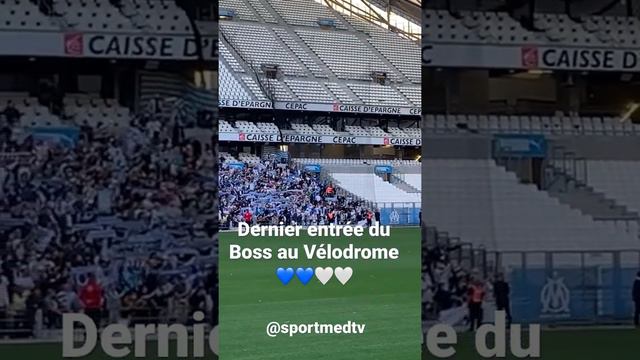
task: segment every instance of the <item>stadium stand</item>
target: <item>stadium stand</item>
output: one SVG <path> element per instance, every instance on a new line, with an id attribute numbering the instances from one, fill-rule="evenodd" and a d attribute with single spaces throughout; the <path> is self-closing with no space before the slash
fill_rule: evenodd
<path id="1" fill-rule="evenodd" d="M 489 292 L 495 273 L 504 272 L 511 283 L 511 307 L 522 322 L 562 324 L 566 322 L 595 324 L 607 321 L 626 325 L 633 305 L 627 295 L 640 262 L 639 200 L 634 179 L 640 169 L 635 145 L 639 127 L 634 93 L 636 65 L 624 67 L 621 60 L 603 67 L 588 61 L 571 61 L 572 54 L 598 52 L 635 58 L 638 46 L 638 3 L 631 2 L 587 1 L 572 4 L 546 0 L 517 2 L 430 0 L 423 14 L 423 47 L 428 55 L 423 60 L 423 71 L 430 84 L 424 94 L 425 110 L 422 129 L 429 151 L 424 151 L 422 172 L 425 236 L 423 259 L 427 264 L 423 278 L 426 318 L 437 319 L 456 307 L 463 315 L 456 323 L 464 323 L 466 296 L 464 286 L 474 275 L 483 279 Z M 554 314 L 548 289 L 564 280 L 567 308 Z M 591 270 L 616 273 L 610 280 L 621 284 L 607 289 L 607 281 L 589 279 Z M 460 49 L 460 54 L 437 53 L 439 49 Z M 513 49 L 513 57 L 499 50 Z M 598 311 L 585 310 L 580 307 L 598 307 Z M 407 183 L 415 181 L 405 175 Z"/>
<path id="2" fill-rule="evenodd" d="M 351 18 L 319 3 L 307 0 L 286 1 L 280 0 L 230 0 L 221 2 L 220 7 L 228 10 L 236 15 L 221 22 L 221 66 L 226 71 L 224 97 L 231 100 L 263 100 L 317 103 L 337 103 L 421 107 L 418 45 L 412 41 L 356 18 Z M 264 65 L 277 65 L 277 79 L 264 80 Z M 372 72 L 386 73 L 387 83 L 383 85 L 373 83 Z M 327 21 L 333 25 L 328 27 L 321 24 Z"/>
<path id="3" fill-rule="evenodd" d="M 115 102 L 71 93 L 63 103 L 82 112 L 85 119 L 76 148 L 23 136 L 20 127 L 2 127 L 9 135 L 0 139 L 2 151 L 0 174 L 0 229 L 3 241 L 0 245 L 0 275 L 7 284 L 8 306 L 2 314 L 10 317 L 0 319 L 0 331 L 32 335 L 33 319 L 28 316 L 39 309 L 43 311 L 44 327 L 54 329 L 60 326 L 60 312 L 87 310 L 82 291 L 94 276 L 103 290 L 106 307 L 95 319 L 106 322 L 125 318 L 133 323 L 152 318 L 184 320 L 197 308 L 212 316 L 214 248 L 208 237 L 212 234 L 215 214 L 213 194 L 207 190 L 215 186 L 213 171 L 215 157 L 210 146 L 201 147 L 188 139 L 180 140 L 172 136 L 175 126 L 154 119 L 145 111 L 125 119 L 118 118 L 118 106 Z M 120 135 L 112 132 L 117 123 L 128 130 Z M 98 131 L 101 126 L 110 132 L 101 135 Z M 102 113 L 107 108 L 115 112 Z"/>
<path id="4" fill-rule="evenodd" d="M 425 160 L 423 162 L 424 169 L 424 196 L 437 211 L 429 214 L 429 221 L 436 226 L 486 248 L 502 251 L 518 250 L 523 251 L 543 248 L 550 251 L 557 250 L 585 249 L 602 250 L 640 248 L 640 244 L 637 237 L 637 224 L 627 224 L 623 227 L 613 224 L 597 222 L 574 209 L 562 204 L 534 186 L 521 184 L 514 173 L 496 165 L 492 160 Z M 601 239 L 611 239 L 605 243 Z"/>
<path id="5" fill-rule="evenodd" d="M 96 320 L 98 326 L 119 322 L 131 325 L 158 321 L 188 323 L 194 311 L 203 310 L 212 325 L 217 317 L 214 302 L 217 284 L 216 265 L 217 204 L 216 152 L 211 143 L 214 123 L 211 117 L 218 105 L 215 93 L 196 85 L 192 61 L 181 63 L 183 72 L 176 74 L 161 58 L 154 61 L 155 71 L 128 58 L 120 64 L 120 57 L 114 55 L 109 66 L 86 53 L 65 59 L 64 66 L 45 56 L 29 59 L 39 65 L 34 73 L 29 65 L 12 73 L 14 58 L 3 56 L 2 90 L 0 94 L 0 339 L 24 338 L 59 340 L 62 312 L 84 312 Z M 168 34 L 185 38 L 193 36 L 191 24 L 184 9 L 172 0 L 55 0 L 51 1 L 3 0 L 0 4 L 0 28 L 11 41 L 19 36 L 11 32 L 65 34 L 146 35 Z M 120 70 L 136 78 L 131 88 L 116 75 Z M 203 20 L 203 34 L 211 32 Z M 29 46 L 36 48 L 43 45 L 33 41 Z"/>
<path id="6" fill-rule="evenodd" d="M 305 225 L 334 223 L 339 224 L 354 224 L 365 221 L 367 214 L 375 211 L 364 202 L 336 191 L 332 184 L 321 180 L 317 175 L 304 172 L 302 168 L 292 164 L 281 164 L 274 158 L 261 159 L 254 155 L 241 153 L 237 158 L 247 166 L 241 169 L 229 165 L 228 154 L 220 154 L 224 159 L 220 174 L 220 217 L 222 226 L 233 228 L 240 222 L 263 224 L 288 224 Z"/>
<path id="7" fill-rule="evenodd" d="M 502 115 L 480 114 L 427 114 L 425 118 L 425 129 L 432 133 L 483 133 L 490 134 L 494 133 L 517 134 L 574 135 L 605 135 L 624 136 L 640 134 L 640 125 L 627 121 L 622 121 L 621 116 L 568 116 L 561 114 L 551 116 L 537 115 Z"/>
<path id="8" fill-rule="evenodd" d="M 104 31 L 124 33 L 148 33 L 152 31 L 156 33 L 187 34 L 192 33 L 191 25 L 183 9 L 178 6 L 175 1 L 125 0 L 117 2 L 106 0 L 77 1 L 67 0 L 43 1 L 40 6 L 35 1 L 23 0 L 2 2 L 3 11 L 0 20 L 0 26 L 5 29 L 33 29 L 55 31 L 73 29 L 81 31 Z"/>
<path id="9" fill-rule="evenodd" d="M 525 28 L 520 22 L 504 12 L 478 11 L 462 11 L 455 16 L 445 10 L 425 10 L 425 37 L 431 41 L 444 41 L 456 43 L 464 43 L 537 44 L 542 45 L 557 44 L 579 46 L 605 46 L 610 45 L 619 46 L 623 45 L 636 46 L 640 40 L 637 30 L 638 19 L 621 16 L 589 16 L 582 22 L 577 22 L 566 14 L 540 13 L 535 14 L 534 23 L 535 31 Z"/>

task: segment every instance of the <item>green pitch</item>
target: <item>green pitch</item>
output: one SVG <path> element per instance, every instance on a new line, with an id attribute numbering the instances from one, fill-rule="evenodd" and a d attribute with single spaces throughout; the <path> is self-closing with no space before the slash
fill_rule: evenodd
<path id="1" fill-rule="evenodd" d="M 546 360 L 636 360 L 640 351 L 640 331 L 626 330 L 575 330 L 571 331 L 547 331 L 542 333 L 542 354 L 541 359 Z M 49 360 L 62 359 L 60 345 L 50 344 L 27 344 L 22 345 L 0 345 L 0 359 L 40 359 Z M 455 347 L 458 351 L 452 359 L 459 360 L 475 360 L 481 358 L 473 354 L 473 338 L 466 334 L 461 336 L 460 343 Z M 82 358 L 84 360 L 98 360 L 107 359 L 107 356 L 95 354 Z M 433 359 L 425 349 L 422 356 L 422 360 Z M 256 356 L 254 360 L 270 359 L 267 353 L 266 356 Z M 207 359 L 217 360 L 217 356 L 207 356 Z M 246 342 L 241 348 L 248 350 Z M 309 357 L 299 356 L 303 359 L 316 359 Z M 148 359 L 156 359 L 149 355 Z M 507 359 L 514 359 L 512 356 Z M 130 357 L 126 359 L 134 359 Z"/>
<path id="2" fill-rule="evenodd" d="M 15 360 L 58 360 L 67 359 L 62 356 L 62 345 L 53 343 L 11 344 L 2 344 L 2 340 L 0 340 L 0 359 Z M 157 357 L 157 343 L 150 340 L 147 344 L 147 355 L 146 359 L 187 360 L 196 360 L 192 357 L 185 358 L 175 357 L 176 351 L 175 343 L 171 343 L 169 353 L 174 355 L 164 358 Z M 97 344 L 95 351 L 89 355 L 77 359 L 86 360 L 109 360 L 113 359 L 102 352 Z M 206 359 L 217 360 L 217 356 L 213 355 L 207 348 L 206 353 Z M 133 346 L 129 346 L 132 350 L 132 354 L 122 359 L 139 359 L 133 356 Z M 190 346 L 189 354 L 192 354 Z"/>
<path id="3" fill-rule="evenodd" d="M 421 286 L 420 281 L 421 257 L 420 230 L 416 228 L 393 228 L 391 237 L 333 238 L 239 238 L 236 233 L 223 233 L 220 237 L 220 356 L 222 360 L 366 360 L 420 360 L 421 314 Z M 396 260 L 308 260 L 302 256 L 302 243 L 312 244 L 330 243 L 338 247 L 346 247 L 349 242 L 358 247 L 397 247 L 401 256 Z M 273 338 L 266 335 L 266 325 L 272 321 L 294 324 L 326 323 L 335 324 L 351 321 L 367 324 L 364 335 L 309 334 L 290 337 L 283 335 Z M 276 276 L 277 267 L 353 267 L 353 278 L 344 286 L 334 278 L 323 286 L 315 277 L 305 286 L 295 277 L 285 287 Z M 253 248 L 301 247 L 301 258 L 297 260 L 229 260 L 229 247 L 231 243 Z"/>
<path id="4" fill-rule="evenodd" d="M 609 330 L 566 330 L 544 331 L 541 336 L 541 359 L 546 360 L 634 360 L 640 358 L 640 330 L 611 329 Z M 464 333 L 456 347 L 457 352 L 452 359 L 461 360 L 483 359 L 475 353 L 474 340 L 472 335 Z M 429 355 L 424 348 L 422 360 L 436 358 Z M 507 359 L 517 359 L 510 355 Z"/>

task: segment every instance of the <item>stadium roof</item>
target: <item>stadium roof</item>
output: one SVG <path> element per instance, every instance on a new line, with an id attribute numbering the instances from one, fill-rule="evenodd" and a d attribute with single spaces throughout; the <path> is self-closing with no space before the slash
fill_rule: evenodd
<path id="1" fill-rule="evenodd" d="M 419 41 L 422 21 L 421 0 L 315 0 L 331 7 L 341 12 L 349 14 L 404 35 L 409 38 Z"/>
<path id="2" fill-rule="evenodd" d="M 421 22 L 421 10 L 422 0 L 389 0 L 390 7 L 399 9 L 406 14 L 416 21 Z"/>
<path id="3" fill-rule="evenodd" d="M 405 14 L 414 21 L 421 24 L 421 8 L 422 0 L 363 0 L 364 2 L 368 2 L 376 5 L 382 8 L 386 8 L 388 6 L 389 8 Z"/>

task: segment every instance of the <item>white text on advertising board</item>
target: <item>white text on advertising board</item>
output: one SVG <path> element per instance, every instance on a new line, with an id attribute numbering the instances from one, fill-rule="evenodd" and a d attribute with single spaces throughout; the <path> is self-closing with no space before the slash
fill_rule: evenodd
<path id="1" fill-rule="evenodd" d="M 640 54 L 636 51 L 617 49 L 597 49 L 575 48 L 530 48 L 529 51 L 533 56 L 526 60 L 523 57 L 523 64 L 528 67 L 538 67 L 550 69 L 575 70 L 602 70 L 619 71 L 638 70 L 640 67 Z"/>
<path id="2" fill-rule="evenodd" d="M 278 142 L 301 143 L 322 143 L 322 136 L 306 135 L 284 134 L 286 135 L 272 134 L 262 134 L 240 133 L 239 136 L 239 141 L 260 142 Z"/>
<path id="3" fill-rule="evenodd" d="M 79 56 L 121 58 L 166 59 L 197 59 L 197 48 L 195 39 L 190 37 L 151 35 L 105 34 L 93 34 L 71 33 L 65 35 L 64 43 L 66 56 Z M 211 38 L 203 38 L 202 45 L 205 59 L 212 59 L 216 58 L 216 41 Z"/>
<path id="4" fill-rule="evenodd" d="M 246 108 L 259 109 L 272 109 L 272 103 L 268 101 L 264 101 L 242 100 L 233 100 L 219 99 L 219 106 L 222 107 Z"/>
<path id="5" fill-rule="evenodd" d="M 364 113 L 387 114 L 401 114 L 400 107 L 378 106 L 356 105 L 339 105 L 339 111 L 343 112 Z"/>
<path id="6" fill-rule="evenodd" d="M 219 138 L 220 141 L 262 142 L 279 143 L 297 143 L 320 144 L 360 145 L 375 145 L 398 146 L 421 146 L 423 141 L 419 138 L 404 138 L 382 137 L 374 137 L 343 135 L 312 135 L 290 134 L 262 133 L 247 133 L 242 132 L 238 133 L 220 133 Z"/>

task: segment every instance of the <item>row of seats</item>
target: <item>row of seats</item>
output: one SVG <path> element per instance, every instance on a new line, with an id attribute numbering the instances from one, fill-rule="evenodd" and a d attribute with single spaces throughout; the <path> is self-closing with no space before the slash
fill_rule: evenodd
<path id="1" fill-rule="evenodd" d="M 421 197 L 420 193 L 409 193 L 402 190 L 389 182 L 385 181 L 378 175 L 371 173 L 351 173 L 347 172 L 341 173 L 332 171 L 331 175 L 333 179 L 337 181 L 337 185 L 353 194 L 380 206 L 390 203 L 406 203 L 421 204 Z"/>
<path id="2" fill-rule="evenodd" d="M 240 153 L 238 156 L 238 160 L 242 162 L 247 163 L 253 165 L 259 164 L 260 163 L 260 159 L 257 155 L 248 153 Z"/>
<path id="3" fill-rule="evenodd" d="M 77 125 L 85 125 L 94 127 L 109 126 L 121 126 L 128 123 L 130 116 L 130 110 L 122 106 L 114 99 L 106 99 L 102 98 L 97 94 L 77 94 L 71 93 L 66 95 L 63 99 L 64 113 Z M 49 108 L 40 104 L 37 98 L 31 96 L 25 92 L 6 92 L 0 94 L 0 111 L 4 111 L 5 108 L 10 105 L 16 108 L 20 114 L 20 126 L 27 127 L 35 127 L 68 125 L 70 124 L 50 112 Z"/>
<path id="4" fill-rule="evenodd" d="M 558 13 L 535 14 L 533 23 L 536 31 L 532 31 L 524 27 L 520 22 L 504 12 L 478 11 L 463 11 L 455 16 L 446 10 L 426 10 L 424 14 L 423 31 L 425 41 L 440 41 L 464 43 L 531 44 L 543 45 L 548 44 L 556 44 L 580 46 L 629 46 L 634 47 L 640 44 L 640 19 L 620 16 L 589 16 L 581 18 L 580 22 L 574 20 L 567 15 Z"/>
<path id="5" fill-rule="evenodd" d="M 613 135 L 617 136 L 640 135 L 640 125 L 634 124 L 630 121 L 623 121 L 618 117 L 600 116 L 590 117 L 570 117 L 561 115 L 549 116 L 518 116 L 496 115 L 471 115 L 460 114 L 456 115 L 425 115 L 424 128 L 429 132 L 442 133 L 475 132 L 486 133 L 524 133 L 571 135 Z"/>
<path id="6" fill-rule="evenodd" d="M 219 157 L 220 159 L 224 159 L 225 163 L 229 162 L 233 163 L 237 163 L 238 161 L 234 156 L 227 152 L 225 152 L 221 151 L 220 153 L 219 151 Z"/>
<path id="7" fill-rule="evenodd" d="M 356 83 L 352 82 L 344 83 L 327 82 L 314 80 L 284 79 L 285 80 L 274 79 L 262 80 L 262 85 L 257 83 L 255 77 L 244 75 L 234 74 L 224 62 L 220 62 L 220 87 L 219 92 L 221 99 L 238 100 L 266 100 L 267 96 L 263 93 L 267 90 L 275 101 L 293 101 L 324 104 L 338 102 L 344 104 L 362 104 L 379 106 L 421 107 L 421 91 L 419 86 L 402 87 L 384 86 L 368 82 Z"/>
<path id="8" fill-rule="evenodd" d="M 235 19 L 221 22 L 219 28 L 222 34 L 221 57 L 220 61 L 237 81 L 225 81 L 225 86 L 231 86 L 235 89 L 220 91 L 223 96 L 236 96 L 232 100 L 259 100 L 268 98 L 277 101 L 295 101 L 315 103 L 329 103 L 358 104 L 384 106 L 421 107 L 421 70 L 419 60 L 419 44 L 361 20 L 343 15 L 322 4 L 305 0 L 224 0 L 220 6 L 235 12 Z M 264 78 L 263 65 L 276 65 L 279 73 L 277 79 L 256 83 L 256 78 Z M 333 19 L 337 27 L 331 29 L 319 29 L 318 19 Z M 373 83 L 372 73 L 386 73 L 387 81 L 384 86 Z"/>
<path id="9" fill-rule="evenodd" d="M 219 97 L 222 99 L 250 99 L 251 97 L 245 87 L 241 85 L 240 80 L 234 76 L 232 74 L 224 63 L 219 63 L 219 74 L 218 79 L 219 83 Z"/>
<path id="10" fill-rule="evenodd" d="M 425 221 L 441 230 L 490 250 L 505 251 L 534 251 L 542 249 L 546 251 L 576 250 L 601 250 L 606 251 L 640 249 L 637 222 L 625 227 L 607 222 L 599 222 L 564 204 L 533 185 L 519 183 L 516 175 L 488 160 L 427 159 L 423 159 L 423 188 L 422 195 L 430 210 L 425 213 Z"/>
<path id="11" fill-rule="evenodd" d="M 174 0 L 121 0 L 118 6 L 110 0 L 52 0 L 50 4 L 51 8 L 47 9 L 45 4 L 42 12 L 36 1 L 24 0 L 2 0 L 0 4 L 0 29 L 15 30 L 62 31 L 70 28 L 85 31 L 103 31 L 127 33 L 135 32 L 150 31 L 165 33 L 192 33 L 191 25 L 184 10 L 178 6 Z"/>

